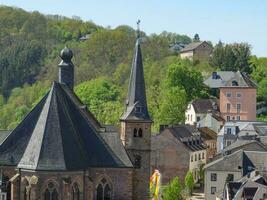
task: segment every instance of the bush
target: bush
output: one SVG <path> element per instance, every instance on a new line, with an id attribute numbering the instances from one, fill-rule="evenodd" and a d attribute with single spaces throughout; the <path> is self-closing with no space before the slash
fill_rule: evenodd
<path id="1" fill-rule="evenodd" d="M 182 198 L 181 194 L 182 188 L 181 184 L 178 177 L 176 177 L 166 186 L 165 187 L 163 190 L 163 199 L 166 200 L 181 200 Z"/>

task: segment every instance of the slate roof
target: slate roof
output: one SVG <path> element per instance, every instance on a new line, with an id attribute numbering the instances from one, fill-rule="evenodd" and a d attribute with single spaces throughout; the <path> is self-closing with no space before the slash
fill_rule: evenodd
<path id="1" fill-rule="evenodd" d="M 61 171 L 82 170 L 91 167 L 132 167 L 131 162 L 127 158 L 125 150 L 114 136 L 111 144 L 107 143 L 111 141 L 108 136 L 98 130 L 99 124 L 87 109 L 80 101 L 71 89 L 65 85 L 57 82 L 54 82 L 52 87 L 48 94 L 41 100 L 27 116 L 11 133 L 0 146 L 0 165 L 17 165 L 18 168 L 30 170 Z M 114 145 L 118 145 L 116 148 Z"/>
<path id="2" fill-rule="evenodd" d="M 200 42 L 194 42 L 187 45 L 182 49 L 180 51 L 181 53 L 189 51 L 193 51 L 194 50 L 198 47 L 203 43 L 207 43 L 204 41 Z"/>
<path id="3" fill-rule="evenodd" d="M 226 186 L 228 188 L 229 196 L 230 199 L 234 199 L 247 198 L 249 197 L 255 199 L 259 199 L 261 198 L 263 193 L 265 193 L 267 187 L 266 186 L 266 182 L 264 177 L 260 175 L 253 176 L 253 172 L 255 173 L 255 171 L 254 171 L 251 173 L 247 176 L 242 177 L 240 180 L 236 181 L 232 181 L 227 183 Z M 262 191 L 260 192 L 257 191 Z"/>
<path id="4" fill-rule="evenodd" d="M 0 130 L 0 146 L 2 143 L 11 132 L 10 130 Z"/>
<path id="5" fill-rule="evenodd" d="M 244 183 L 240 182 L 228 182 L 227 185 L 228 186 L 230 199 L 234 198 L 235 195 L 238 191 L 242 185 Z"/>
<path id="6" fill-rule="evenodd" d="M 217 138 L 217 133 L 209 128 L 207 127 L 200 127 L 202 128 L 198 128 L 199 132 L 200 132 L 201 138 L 205 139 L 206 140 L 216 140 Z"/>
<path id="7" fill-rule="evenodd" d="M 217 74 L 215 79 L 215 75 L 211 75 L 209 78 L 204 81 L 204 84 L 211 88 L 231 87 L 249 87 L 256 88 L 257 86 L 248 75 L 242 72 L 236 71 L 238 72 L 228 71 L 220 71 L 216 72 L 212 72 Z M 237 82 L 237 86 L 235 85 L 233 85 L 233 81 Z"/>
<path id="8" fill-rule="evenodd" d="M 209 111 L 216 110 L 218 109 L 217 100 L 213 99 L 197 99 L 193 101 L 192 102 L 192 106 L 194 107 L 195 113 L 207 113 Z"/>
<path id="9" fill-rule="evenodd" d="M 126 108 L 125 112 L 121 118 L 121 120 L 132 120 L 151 121 L 148 111 L 146 97 L 145 84 L 143 68 L 142 56 L 140 44 L 140 38 L 137 38 L 133 60 L 132 65 L 130 78 L 128 91 L 128 95 L 126 101 Z"/>
<path id="10" fill-rule="evenodd" d="M 260 142 L 256 140 L 239 140 L 239 139 L 237 140 L 229 145 L 230 146 L 225 147 L 224 151 L 232 151 L 232 152 L 237 149 L 241 149 L 242 148 L 243 150 L 258 151 L 266 151 L 267 153 L 267 147 L 263 144 Z"/>
<path id="11" fill-rule="evenodd" d="M 175 126 L 167 128 L 165 129 L 169 131 L 170 131 L 172 135 L 180 141 L 188 148 L 192 151 L 197 151 L 206 149 L 206 147 L 204 146 L 202 141 L 200 137 L 200 134 L 195 127 L 188 125 L 175 125 Z"/>
<path id="12" fill-rule="evenodd" d="M 246 153 L 242 150 L 240 150 L 228 155 L 226 155 L 216 160 L 209 163 L 205 166 L 205 169 L 211 171 L 224 171 L 237 172 L 241 172 L 243 176 L 247 174 L 248 172 L 252 171 L 255 167 L 253 163 L 248 157 Z M 265 152 L 266 154 L 267 156 L 267 152 Z"/>

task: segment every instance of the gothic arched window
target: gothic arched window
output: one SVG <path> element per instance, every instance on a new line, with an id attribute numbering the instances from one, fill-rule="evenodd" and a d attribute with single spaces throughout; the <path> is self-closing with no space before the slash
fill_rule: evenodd
<path id="1" fill-rule="evenodd" d="M 97 200 L 103 200 L 103 189 L 102 184 L 99 184 L 97 188 Z"/>
<path id="2" fill-rule="evenodd" d="M 97 198 L 95 199 L 100 200 L 111 200 L 112 198 L 112 191 L 111 186 L 104 177 L 102 180 L 101 178 L 101 180 L 97 187 Z"/>
<path id="3" fill-rule="evenodd" d="M 134 128 L 133 135 L 134 137 L 138 137 L 137 130 L 138 129 Z"/>
<path id="4" fill-rule="evenodd" d="M 6 191 L 6 198 L 7 200 L 11 200 L 11 184 L 9 180 L 9 177 L 8 176 L 4 176 L 3 181 L 5 187 L 2 189 L 5 193 Z"/>
<path id="5" fill-rule="evenodd" d="M 79 187 L 77 183 L 74 183 L 72 187 L 72 200 L 80 200 L 80 194 Z"/>
<path id="6" fill-rule="evenodd" d="M 141 168 L 141 156 L 139 155 L 135 155 L 134 158 L 134 167 L 137 168 Z"/>
<path id="7" fill-rule="evenodd" d="M 138 137 L 142 137 L 143 136 L 143 132 L 141 128 L 139 128 L 138 133 Z"/>
<path id="8" fill-rule="evenodd" d="M 47 185 L 47 186 L 43 195 L 44 195 L 44 200 L 57 200 L 59 199 L 59 195 L 57 189 L 56 189 L 54 184 L 53 182 L 49 182 Z"/>

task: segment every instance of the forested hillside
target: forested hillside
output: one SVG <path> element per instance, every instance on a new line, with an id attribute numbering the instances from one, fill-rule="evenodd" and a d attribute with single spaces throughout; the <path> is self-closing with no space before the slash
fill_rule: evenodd
<path id="1" fill-rule="evenodd" d="M 75 66 L 75 91 L 82 100 L 103 124 L 117 124 L 119 117 L 123 111 L 123 106 L 127 90 L 127 84 L 129 76 L 135 40 L 135 30 L 131 27 L 122 25 L 113 29 L 102 27 L 91 22 L 85 22 L 77 17 L 70 18 L 59 16 L 44 15 L 37 12 L 30 13 L 21 9 L 1 6 L 0 11 L 0 129 L 13 129 L 49 89 L 53 80 L 57 80 L 57 66 L 60 60 L 59 55 L 60 50 L 66 45 L 73 50 L 74 54 L 73 62 Z M 193 41 L 190 37 L 173 33 L 163 32 L 159 34 L 147 35 L 142 31 L 142 49 L 149 108 L 156 127 L 161 123 L 177 123 L 184 120 L 183 114 L 186 108 L 187 102 L 195 98 L 209 96 L 203 85 L 203 76 L 207 76 L 211 72 L 219 68 L 229 70 L 229 64 L 223 64 L 220 60 L 213 58 L 210 63 L 193 63 L 187 60 L 182 60 L 169 49 L 169 45 L 175 41 L 187 44 Z M 236 53 L 231 54 L 227 45 L 219 44 L 215 46 L 217 57 L 222 59 L 230 55 L 236 65 L 234 69 L 238 69 L 246 64 L 255 79 L 260 82 L 263 88 L 267 88 L 267 63 L 265 58 L 251 57 L 249 45 L 242 44 L 244 48 L 233 46 L 232 51 Z M 260 98 L 267 98 L 266 90 L 261 89 Z M 88 35 L 88 39 L 84 41 L 79 41 L 80 36 Z"/>

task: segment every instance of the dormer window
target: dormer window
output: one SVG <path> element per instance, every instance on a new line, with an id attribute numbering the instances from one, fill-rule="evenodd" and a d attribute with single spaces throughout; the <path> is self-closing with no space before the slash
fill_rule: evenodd
<path id="1" fill-rule="evenodd" d="M 136 106 L 135 110 L 137 113 L 141 113 L 143 111 L 143 107 L 139 106 Z"/>
<path id="2" fill-rule="evenodd" d="M 238 82 L 235 80 L 233 81 L 232 82 L 232 86 L 238 86 Z"/>

